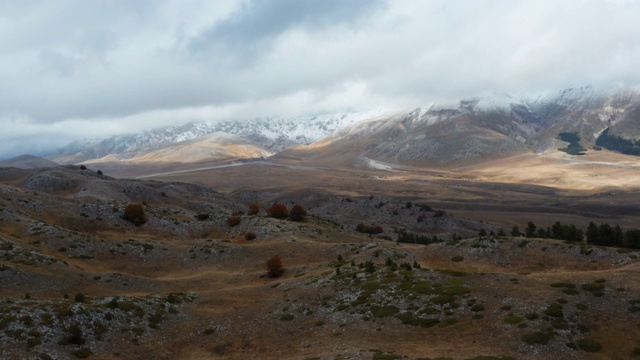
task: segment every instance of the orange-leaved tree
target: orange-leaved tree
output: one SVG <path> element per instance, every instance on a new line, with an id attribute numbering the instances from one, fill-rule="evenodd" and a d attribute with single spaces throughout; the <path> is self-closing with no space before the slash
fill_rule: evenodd
<path id="1" fill-rule="evenodd" d="M 267 215 L 274 218 L 287 218 L 289 214 L 289 212 L 287 208 L 284 204 L 278 203 L 277 203 L 272 206 L 265 211 L 267 211 Z"/>
<path id="2" fill-rule="evenodd" d="M 236 226 L 241 223 L 242 218 L 239 216 L 232 216 L 227 218 L 227 224 L 230 226 Z"/>
<path id="3" fill-rule="evenodd" d="M 260 210 L 260 206 L 256 203 L 252 203 L 254 204 L 250 204 L 247 213 L 247 215 L 254 215 L 258 214 Z"/>
<path id="4" fill-rule="evenodd" d="M 266 263 L 266 265 L 268 272 L 269 277 L 279 277 L 284 271 L 284 264 L 280 256 L 278 255 L 274 255 L 273 257 L 269 259 Z"/>

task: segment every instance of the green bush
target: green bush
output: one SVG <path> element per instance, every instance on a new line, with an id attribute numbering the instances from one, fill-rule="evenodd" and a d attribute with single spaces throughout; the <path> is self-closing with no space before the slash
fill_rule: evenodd
<path id="1" fill-rule="evenodd" d="M 88 348 L 82 348 L 72 352 L 74 356 L 75 356 L 82 359 L 87 358 L 93 354 L 93 352 Z"/>
<path id="2" fill-rule="evenodd" d="M 604 285 L 600 283 L 588 283 L 586 284 L 582 284 L 581 287 L 582 290 L 590 292 L 600 292 L 604 289 Z"/>
<path id="3" fill-rule="evenodd" d="M 553 317 L 563 317 L 563 309 L 561 304 L 557 303 L 552 303 L 554 304 L 551 304 L 545 309 L 543 313 L 548 316 Z"/>
<path id="4" fill-rule="evenodd" d="M 523 335 L 522 340 L 526 343 L 530 345 L 547 345 L 550 340 L 553 336 L 553 333 L 548 331 L 536 331 L 536 332 Z"/>
<path id="5" fill-rule="evenodd" d="M 400 309 L 395 306 L 390 305 L 392 306 L 372 306 L 371 311 L 372 315 L 378 318 L 383 318 L 389 316 L 395 315 L 399 310 Z"/>
<path id="6" fill-rule="evenodd" d="M 504 322 L 510 325 L 516 325 L 522 322 L 523 319 L 513 314 L 509 314 L 508 316 L 504 318 Z"/>
<path id="7" fill-rule="evenodd" d="M 576 342 L 578 348 L 586 352 L 598 352 L 602 349 L 602 345 L 598 342 L 594 340 L 590 339 L 581 339 Z"/>

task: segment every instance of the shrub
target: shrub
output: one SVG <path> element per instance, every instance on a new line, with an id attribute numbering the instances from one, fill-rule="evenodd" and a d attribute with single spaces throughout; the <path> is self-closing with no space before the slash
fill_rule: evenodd
<path id="1" fill-rule="evenodd" d="M 245 240 L 250 241 L 250 240 L 254 240 L 257 236 L 255 232 L 249 231 L 245 233 Z"/>
<path id="2" fill-rule="evenodd" d="M 362 224 L 358 224 L 355 229 L 359 232 L 369 234 L 376 234 L 383 233 L 384 229 L 380 226 L 369 226 Z"/>
<path id="3" fill-rule="evenodd" d="M 285 314 L 280 317 L 280 320 L 285 321 L 290 321 L 294 319 L 294 315 L 290 314 Z"/>
<path id="4" fill-rule="evenodd" d="M 545 309 L 543 313 L 548 316 L 553 317 L 563 317 L 563 312 L 562 305 L 558 303 L 552 303 Z"/>
<path id="5" fill-rule="evenodd" d="M 77 324 L 73 324 L 67 328 L 68 335 L 62 338 L 58 343 L 60 345 L 83 345 L 86 343 L 86 339 L 84 337 L 81 327 Z"/>
<path id="6" fill-rule="evenodd" d="M 242 218 L 239 216 L 232 216 L 227 218 L 227 224 L 230 226 L 236 226 L 241 223 Z"/>
<path id="7" fill-rule="evenodd" d="M 103 175 L 103 172 L 100 170 L 98 170 L 97 173 L 99 175 Z"/>
<path id="8" fill-rule="evenodd" d="M 598 352 L 602 349 L 602 345 L 598 342 L 594 340 L 588 339 L 581 339 L 577 341 L 577 347 L 586 352 Z"/>
<path id="9" fill-rule="evenodd" d="M 513 314 L 509 314 L 508 316 L 504 318 L 504 322 L 511 325 L 516 325 L 522 322 L 522 318 L 519 317 Z"/>
<path id="10" fill-rule="evenodd" d="M 87 169 L 85 165 L 81 165 L 80 168 L 82 170 L 86 170 Z"/>
<path id="11" fill-rule="evenodd" d="M 539 315 L 537 313 L 533 312 L 525 314 L 525 318 L 528 320 L 533 320 L 538 319 Z"/>
<path id="12" fill-rule="evenodd" d="M 436 210 L 433 215 L 434 218 L 444 217 L 448 215 L 447 214 L 444 210 Z"/>
<path id="13" fill-rule="evenodd" d="M 284 271 L 284 264 L 280 256 L 278 255 L 274 255 L 273 257 L 269 259 L 266 263 L 266 265 L 268 272 L 269 277 L 279 277 Z"/>
<path id="14" fill-rule="evenodd" d="M 552 337 L 553 334 L 547 331 L 536 331 L 536 332 L 528 334 L 526 334 L 522 336 L 522 340 L 526 343 L 530 345 L 540 344 L 541 345 L 546 345 Z"/>
<path id="15" fill-rule="evenodd" d="M 208 215 L 210 214 L 208 214 L 201 213 L 196 215 L 197 220 L 204 221 L 204 220 L 208 220 L 210 216 Z"/>
<path id="16" fill-rule="evenodd" d="M 266 210 L 268 216 L 270 217 L 282 219 L 280 218 L 287 218 L 289 214 L 289 212 L 287 208 L 284 204 L 278 203 L 277 203 L 272 206 Z"/>
<path id="17" fill-rule="evenodd" d="M 87 358 L 93 354 L 93 353 L 90 349 L 85 347 L 86 348 L 81 348 L 77 350 L 73 351 L 73 355 L 77 357 L 82 359 Z"/>
<path id="18" fill-rule="evenodd" d="M 292 221 L 300 221 L 304 220 L 304 219 L 307 214 L 303 207 L 299 205 L 295 204 L 292 208 L 289 214 L 290 217 Z"/>
<path id="19" fill-rule="evenodd" d="M 82 293 L 77 293 L 74 298 L 75 302 L 79 302 L 81 303 L 85 302 L 86 298 L 84 294 Z"/>
<path id="20" fill-rule="evenodd" d="M 258 204 L 254 203 L 252 204 L 250 204 L 247 213 L 247 215 L 256 215 L 258 214 L 260 210 L 260 206 Z"/>
<path id="21" fill-rule="evenodd" d="M 131 222 L 136 226 L 139 226 L 147 222 L 147 217 L 145 213 L 143 205 L 137 203 L 133 203 L 129 204 L 125 207 L 123 218 Z"/>
<path id="22" fill-rule="evenodd" d="M 464 258 L 463 256 L 455 256 L 451 258 L 451 261 L 454 262 L 461 262 L 465 259 Z"/>

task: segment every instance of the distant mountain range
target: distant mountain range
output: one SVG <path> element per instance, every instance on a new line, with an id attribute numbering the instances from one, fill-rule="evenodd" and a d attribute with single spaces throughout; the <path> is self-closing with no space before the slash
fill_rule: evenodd
<path id="1" fill-rule="evenodd" d="M 306 157 L 317 162 L 334 161 L 350 164 L 370 166 L 373 159 L 378 165 L 382 162 L 390 164 L 426 166 L 470 163 L 495 159 L 526 152 L 543 153 L 560 150 L 574 154 L 583 153 L 574 149 L 593 151 L 604 148 L 619 150 L 606 145 L 599 146 L 603 133 L 626 143 L 627 147 L 633 147 L 640 132 L 640 92 L 633 90 L 620 91 L 613 93 L 601 93 L 589 87 L 564 90 L 554 94 L 531 100 L 504 95 L 486 98 L 469 99 L 450 104 L 433 104 L 407 112 L 402 112 L 348 125 L 328 137 L 310 145 L 306 150 L 295 149 L 285 151 L 282 155 L 293 154 Z M 575 139 L 573 145 L 565 140 L 569 138 Z"/>
<path id="2" fill-rule="evenodd" d="M 34 169 L 39 168 L 54 167 L 59 165 L 58 163 L 32 155 L 23 155 L 2 161 L 0 161 L 0 167 L 12 167 L 22 169 Z"/>
<path id="3" fill-rule="evenodd" d="M 296 155 L 320 162 L 362 166 L 385 163 L 401 165 L 440 165 L 484 161 L 526 152 L 543 153 L 560 149 L 575 155 L 604 148 L 632 154 L 640 154 L 640 141 L 636 148 L 636 142 L 640 136 L 640 92 L 633 89 L 610 92 L 600 92 L 590 87 L 567 89 L 533 99 L 526 99 L 503 94 L 480 98 L 466 99 L 450 104 L 432 104 L 411 110 L 390 112 L 381 110 L 368 112 L 336 114 L 305 118 L 259 118 L 237 121 L 203 122 L 161 128 L 136 134 L 112 136 L 106 139 L 89 139 L 75 142 L 45 158 L 63 164 L 87 162 L 195 162 L 214 159 Z"/>
<path id="4" fill-rule="evenodd" d="M 113 136 L 106 139 L 85 139 L 74 142 L 45 158 L 64 164 L 78 163 L 86 161 L 98 159 L 109 156 L 112 160 L 124 160 L 144 157 L 146 153 L 179 143 L 204 137 L 216 133 L 225 133 L 237 135 L 240 142 L 249 143 L 261 149 L 267 154 L 275 153 L 295 145 L 305 145 L 327 136 L 348 124 L 377 115 L 385 110 L 377 110 L 366 112 L 342 113 L 310 117 L 288 118 L 260 118 L 214 122 L 197 122 L 179 126 L 168 126 L 136 134 L 120 135 Z M 192 162 L 186 156 L 184 162 Z"/>

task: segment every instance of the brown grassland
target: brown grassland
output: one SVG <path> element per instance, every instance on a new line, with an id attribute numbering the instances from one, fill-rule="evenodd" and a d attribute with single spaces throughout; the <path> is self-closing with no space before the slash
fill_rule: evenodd
<path id="1" fill-rule="evenodd" d="M 470 225 L 506 229 L 532 221 L 545 227 L 559 221 L 583 228 L 591 221 L 621 225 L 625 229 L 638 228 L 640 177 L 636 158 L 614 154 L 590 153 L 583 157 L 526 154 L 478 165 L 434 169 L 410 167 L 389 171 L 344 167 L 328 168 L 292 155 L 238 166 L 219 167 L 222 163 L 129 168 L 102 167 L 106 175 L 132 177 L 159 174 L 135 181 L 115 179 L 68 167 L 57 170 L 0 171 L 0 357 L 10 359 L 36 358 L 155 359 L 471 359 L 625 359 L 640 355 L 640 251 L 544 239 L 503 236 L 466 236 L 426 245 L 397 243 L 390 228 L 375 236 L 357 233 L 353 221 L 378 224 L 380 212 L 396 203 L 425 203 L 448 214 L 439 226 L 459 226 L 452 219 L 468 219 Z M 309 215 L 301 222 L 267 217 L 264 210 L 275 202 L 303 204 Z M 127 203 L 143 203 L 148 222 L 137 227 L 121 218 Z M 283 259 L 285 272 L 279 277 L 267 277 L 266 260 L 277 254 Z M 414 209 L 395 208 L 398 224 L 407 223 L 420 213 Z M 244 214 L 254 201 L 263 209 L 256 216 Z M 230 215 L 242 218 L 236 226 L 226 224 Z M 345 211 L 347 199 L 357 214 Z M 245 240 L 246 232 L 255 232 L 256 239 Z"/>

